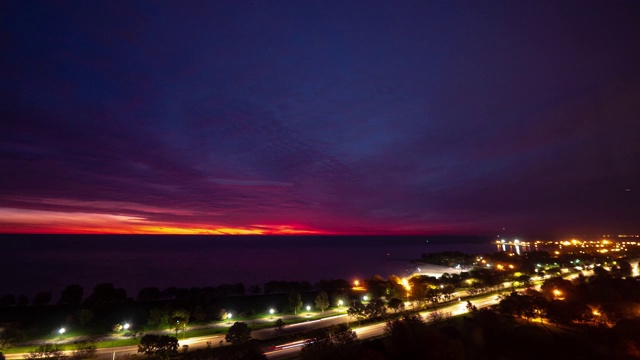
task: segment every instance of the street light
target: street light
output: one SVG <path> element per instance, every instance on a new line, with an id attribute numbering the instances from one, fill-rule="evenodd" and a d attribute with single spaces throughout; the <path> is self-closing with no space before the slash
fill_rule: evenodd
<path id="1" fill-rule="evenodd" d="M 364 302 L 368 301 L 368 296 L 364 295 L 366 296 L 363 296 L 363 301 L 366 301 Z"/>
<path id="2" fill-rule="evenodd" d="M 229 325 L 231 323 L 232 315 L 231 313 L 227 313 L 227 318 L 229 321 L 228 320 Z"/>
<path id="3" fill-rule="evenodd" d="M 343 300 L 339 300 L 338 302 L 338 306 L 341 306 L 339 307 L 343 306 L 344 303 Z"/>
<path id="4" fill-rule="evenodd" d="M 273 317 L 273 313 L 274 315 L 275 311 L 272 307 L 269 311 L 269 312 L 271 316 L 272 319 Z"/>
<path id="5" fill-rule="evenodd" d="M 126 323 L 123 325 L 123 329 L 126 330 L 130 328 L 130 324 L 128 323 Z"/>
<path id="6" fill-rule="evenodd" d="M 63 327 L 59 329 L 58 332 L 60 335 L 64 334 L 66 331 L 67 330 Z"/>

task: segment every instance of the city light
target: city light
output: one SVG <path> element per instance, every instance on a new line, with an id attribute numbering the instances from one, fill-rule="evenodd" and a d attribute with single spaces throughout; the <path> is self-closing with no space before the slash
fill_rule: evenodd
<path id="1" fill-rule="evenodd" d="M 125 323 L 123 326 L 123 330 L 124 329 L 126 330 L 130 328 L 130 324 L 129 323 Z"/>
<path id="2" fill-rule="evenodd" d="M 60 335 L 64 334 L 66 331 L 67 330 L 63 327 L 59 329 L 58 332 Z"/>

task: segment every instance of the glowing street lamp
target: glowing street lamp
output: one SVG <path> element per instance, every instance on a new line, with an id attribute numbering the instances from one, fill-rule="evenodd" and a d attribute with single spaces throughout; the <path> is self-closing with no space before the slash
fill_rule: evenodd
<path id="1" fill-rule="evenodd" d="M 60 335 L 64 334 L 66 331 L 67 330 L 63 327 L 59 329 L 58 332 Z"/>
<path id="2" fill-rule="evenodd" d="M 363 297 L 363 301 L 365 301 L 365 302 L 369 300 L 367 295 L 364 295 Z"/>
<path id="3" fill-rule="evenodd" d="M 272 307 L 269 311 L 269 312 L 271 316 L 272 319 L 273 317 L 273 313 L 274 315 L 275 311 Z"/>
<path id="4" fill-rule="evenodd" d="M 123 325 L 123 329 L 126 330 L 130 328 L 130 324 L 128 323 L 126 323 Z"/>
<path id="5" fill-rule="evenodd" d="M 227 313 L 227 319 L 229 324 L 231 323 L 232 315 L 231 313 Z"/>
<path id="6" fill-rule="evenodd" d="M 343 300 L 339 300 L 338 302 L 338 306 L 341 306 L 339 307 L 343 306 L 344 303 Z"/>

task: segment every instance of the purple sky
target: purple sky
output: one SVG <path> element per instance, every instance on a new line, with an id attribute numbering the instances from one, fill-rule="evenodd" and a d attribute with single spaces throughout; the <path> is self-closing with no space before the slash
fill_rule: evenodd
<path id="1" fill-rule="evenodd" d="M 343 1 L 3 1 L 0 5 L 1 74 L 0 79 L 0 232 L 74 232 L 345 233 L 561 235 L 638 233 L 640 210 L 640 8 L 639 1 L 445 1 Z"/>

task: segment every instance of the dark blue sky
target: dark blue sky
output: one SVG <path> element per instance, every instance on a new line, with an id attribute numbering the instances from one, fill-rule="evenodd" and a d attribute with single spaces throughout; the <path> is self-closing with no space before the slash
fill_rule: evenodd
<path id="1" fill-rule="evenodd" d="M 432 1 L 401 2 L 389 1 L 187 1 L 4 1 L 0 6 L 1 59 L 0 96 L 0 232 L 153 232 L 270 233 L 300 232 L 345 233 L 570 235 L 639 232 L 640 116 L 640 3 L 636 1 Z"/>

